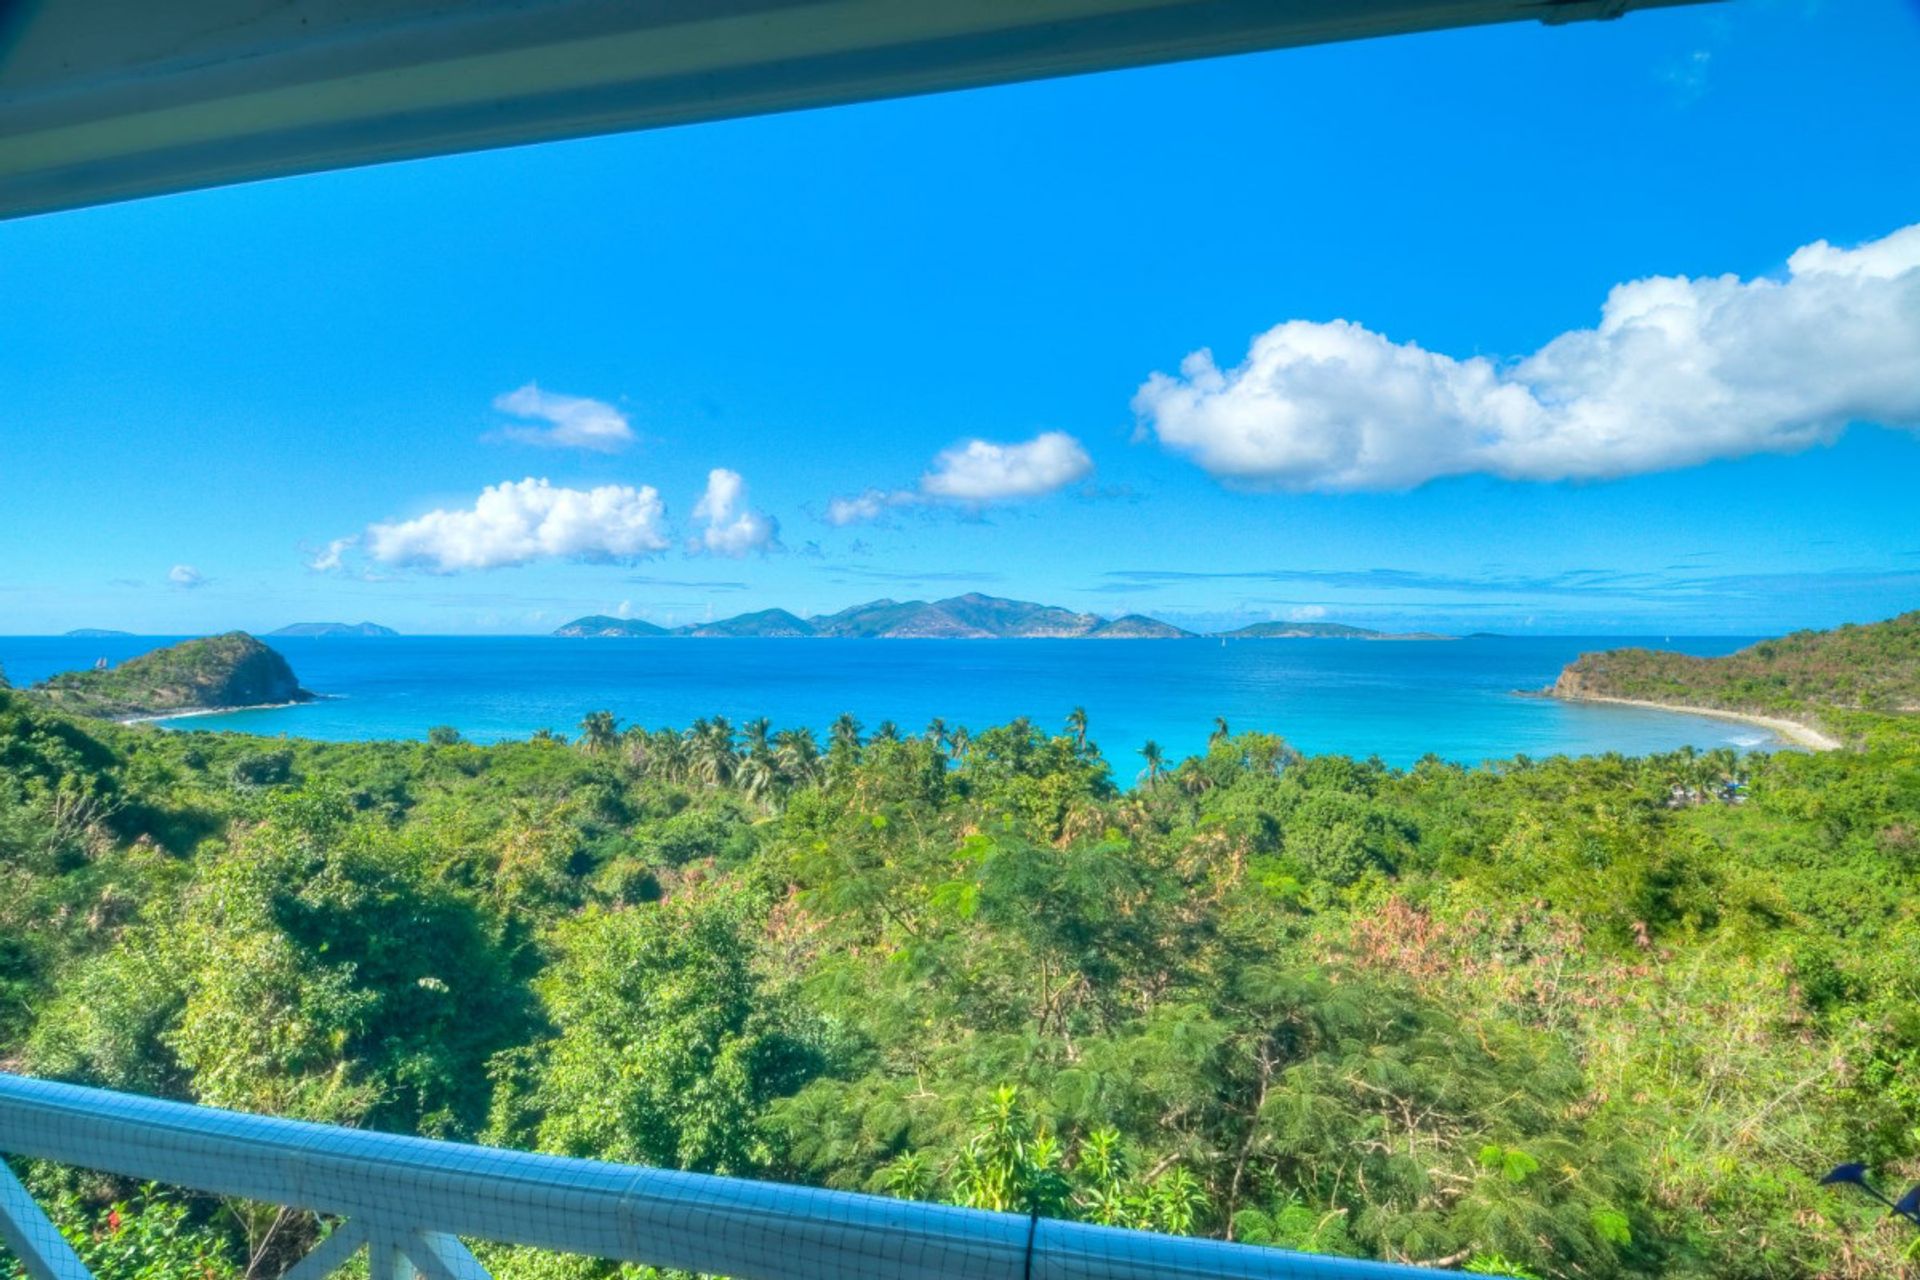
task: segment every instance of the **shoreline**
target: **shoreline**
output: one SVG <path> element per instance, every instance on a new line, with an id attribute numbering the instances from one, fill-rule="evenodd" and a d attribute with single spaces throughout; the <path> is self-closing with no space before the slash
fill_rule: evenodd
<path id="1" fill-rule="evenodd" d="M 190 718 L 223 715 L 247 711 L 283 709 L 307 705 L 320 699 L 316 697 L 269 704 L 252 704 L 229 707 L 191 709 L 155 714 L 147 714 L 114 718 L 114 722 L 125 725 L 161 722 Z"/>
<path id="2" fill-rule="evenodd" d="M 1753 724 L 1768 729 L 1787 742 L 1815 751 L 1839 750 L 1843 744 L 1825 733 L 1801 722 L 1782 718 L 1710 707 L 1665 703 L 1648 700 L 1584 694 L 1571 696 L 1556 694 L 1549 691 L 1546 696 L 1570 703 L 1610 704 L 1689 714 Z"/>

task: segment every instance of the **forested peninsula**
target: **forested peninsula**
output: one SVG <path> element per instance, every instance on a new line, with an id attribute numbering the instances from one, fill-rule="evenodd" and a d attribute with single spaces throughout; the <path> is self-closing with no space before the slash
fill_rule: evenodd
<path id="1" fill-rule="evenodd" d="M 301 687 L 285 657 L 249 634 L 237 632 L 186 641 L 141 655 L 115 666 L 61 673 L 33 686 L 29 692 L 58 708 L 78 714 L 119 719 L 145 718 L 311 701 L 314 695 Z"/>
<path id="2" fill-rule="evenodd" d="M 1920 713 L 1920 610 L 1875 623 L 1843 626 L 1829 631 L 1802 631 L 1760 642 L 1723 658 L 1707 658 L 1633 647 L 1586 654 L 1564 669 L 1550 691 L 1554 696 L 1575 701 L 1613 701 L 1724 713 L 1775 725 L 1797 726 L 1811 734 L 1812 745 L 1830 746 L 1854 724 L 1858 713 Z"/>
<path id="3" fill-rule="evenodd" d="M 1205 754 L 1174 763 L 1149 744 L 1106 743 L 1077 710 L 996 727 L 834 724 L 827 733 L 709 717 L 679 731 L 623 725 L 608 711 L 527 741 L 476 747 L 449 725 L 422 743 L 318 743 L 82 720 L 43 696 L 0 692 L 0 1062 L 4 1069 L 278 1115 L 1526 1277 L 1878 1277 L 1902 1274 L 1911 1234 L 1870 1202 L 1816 1185 L 1831 1164 L 1858 1158 L 1895 1189 L 1920 1175 L 1920 733 L 1910 712 L 1849 710 L 1845 751 L 1516 759 L 1476 768 L 1300 756 L 1279 737 L 1219 730 Z M 216 1200 L 26 1164 L 20 1170 L 102 1278 L 277 1276 L 318 1228 Z M 494 1274 L 560 1280 L 642 1273 L 520 1250 L 485 1249 Z M 1899 688 L 1900 674 L 1876 669 L 1829 688 Z"/>

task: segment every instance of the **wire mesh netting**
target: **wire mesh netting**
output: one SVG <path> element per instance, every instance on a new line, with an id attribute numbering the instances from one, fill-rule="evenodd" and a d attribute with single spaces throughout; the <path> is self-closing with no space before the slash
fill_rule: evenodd
<path id="1" fill-rule="evenodd" d="M 376 1280 L 425 1275 L 437 1280 L 476 1280 L 487 1273 L 459 1241 L 465 1238 L 752 1280 L 1133 1280 L 1214 1277 L 1260 1280 L 1384 1280 L 1432 1272 L 1414 1268 L 843 1192 L 513 1151 L 262 1117 L 0 1074 L 0 1151 L 213 1194 L 327 1214 L 346 1223 L 288 1275 L 303 1280 L 327 1274 L 364 1245 Z M 80 1280 L 88 1274 L 11 1174 L 0 1180 L 0 1237 L 36 1280 Z"/>

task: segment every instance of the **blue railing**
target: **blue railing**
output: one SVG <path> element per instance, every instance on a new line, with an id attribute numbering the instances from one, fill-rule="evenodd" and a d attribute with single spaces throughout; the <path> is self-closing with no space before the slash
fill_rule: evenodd
<path id="1" fill-rule="evenodd" d="M 1420 1269 L 794 1186 L 535 1154 L 255 1116 L 0 1073 L 0 1154 L 37 1158 L 207 1193 L 311 1211 L 338 1221 L 331 1233 L 286 1274 L 292 1280 L 318 1280 L 367 1249 L 373 1280 L 484 1280 L 489 1274 L 462 1241 L 476 1239 L 755 1280 L 1404 1280 Z M 0 1236 L 35 1280 L 91 1280 L 89 1272 L 13 1174 L 0 1163 Z"/>

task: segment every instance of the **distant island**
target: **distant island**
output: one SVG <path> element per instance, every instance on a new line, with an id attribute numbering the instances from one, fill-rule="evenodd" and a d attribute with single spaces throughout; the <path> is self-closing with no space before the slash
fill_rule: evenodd
<path id="1" fill-rule="evenodd" d="M 555 630 L 552 635 L 564 637 L 622 637 L 657 636 L 669 634 L 666 629 L 637 619 L 624 619 L 608 615 L 589 615 L 574 620 Z"/>
<path id="2" fill-rule="evenodd" d="M 399 634 L 395 630 L 375 623 L 364 621 L 356 624 L 349 624 L 334 622 L 308 622 L 291 624 L 267 633 L 268 637 L 392 637 Z"/>
<path id="3" fill-rule="evenodd" d="M 935 601 L 878 599 L 833 613 L 802 617 L 784 609 L 772 608 L 670 629 L 633 619 L 594 614 L 566 623 L 552 634 L 563 637 L 826 638 L 951 639 L 1195 639 L 1199 634 L 1145 615 L 1129 614 L 1113 619 L 1025 601 L 972 593 Z M 1386 633 L 1342 624 L 1268 622 L 1212 635 L 1225 639 L 1334 638 L 1368 640 L 1437 640 L 1451 638 L 1427 633 Z"/>
<path id="4" fill-rule="evenodd" d="M 98 628 L 80 628 L 66 631 L 63 635 L 68 638 L 108 638 L 131 637 L 134 633 L 121 630 Z"/>
<path id="5" fill-rule="evenodd" d="M 1387 633 L 1345 624 L 1310 622 L 1264 622 L 1216 634 L 1229 639 L 1282 639 L 1315 638 L 1375 640 L 1448 640 L 1454 637 L 1429 632 Z"/>
<path id="6" fill-rule="evenodd" d="M 1729 716 L 1763 724 L 1803 744 L 1821 749 L 1837 746 L 1833 713 L 1859 712 L 1901 714 L 1920 712 L 1920 610 L 1877 623 L 1845 626 L 1827 631 L 1803 631 L 1761 642 L 1722 658 L 1706 658 L 1643 648 L 1627 648 L 1584 654 L 1561 672 L 1548 693 L 1564 700 L 1622 703 Z"/>
<path id="7" fill-rule="evenodd" d="M 62 673 L 32 686 L 27 692 L 65 711 L 90 716 L 123 720 L 306 702 L 316 696 L 302 688 L 283 656 L 246 632 L 235 632 L 185 641 L 131 659 L 117 666 Z"/>

